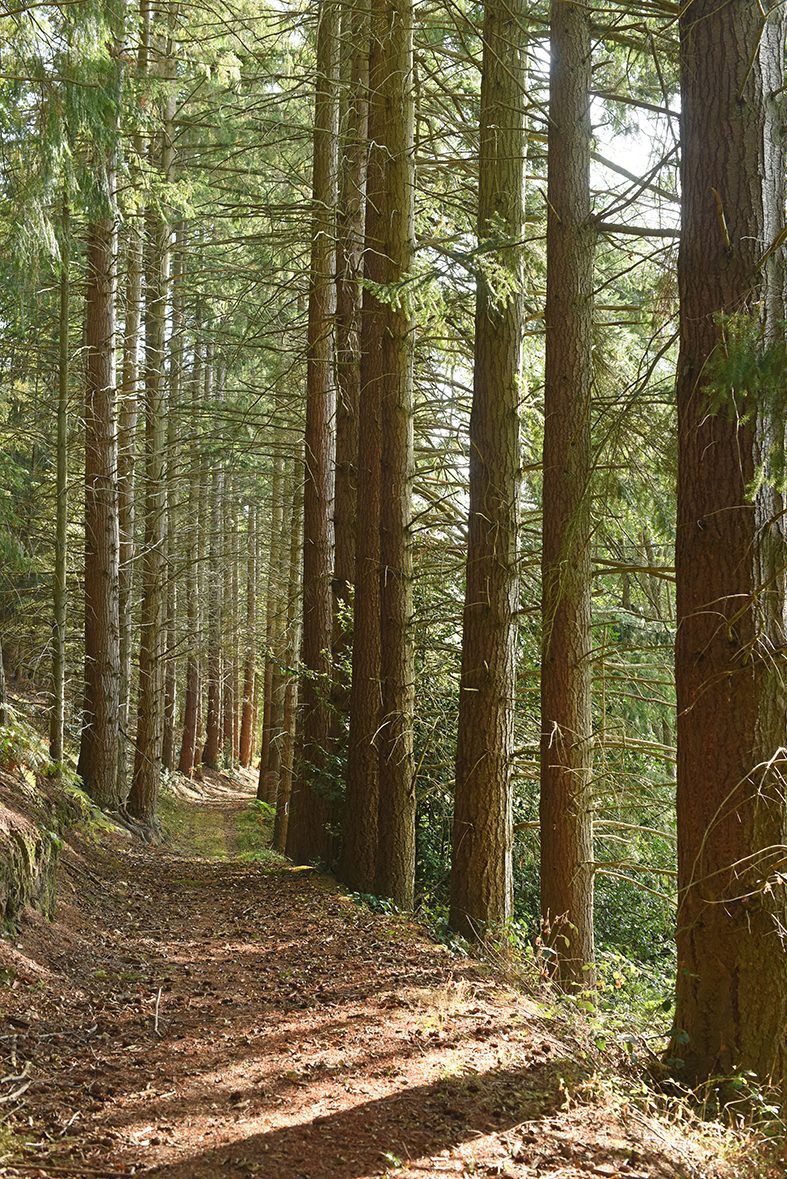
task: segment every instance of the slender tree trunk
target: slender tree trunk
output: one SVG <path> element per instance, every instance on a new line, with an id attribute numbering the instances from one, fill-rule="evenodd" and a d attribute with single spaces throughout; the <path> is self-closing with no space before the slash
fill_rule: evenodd
<path id="1" fill-rule="evenodd" d="M 287 670 L 282 727 L 283 734 L 273 837 L 273 848 L 283 853 L 286 848 L 294 763 L 296 717 L 298 698 L 298 677 L 296 673 L 296 664 L 300 643 L 299 608 L 300 580 L 300 558 L 302 533 L 302 518 L 301 487 L 295 486 L 293 495 L 287 583 L 287 643 L 286 660 Z M 294 477 L 299 464 L 296 459 Z"/>
<path id="2" fill-rule="evenodd" d="M 210 510 L 208 567 L 206 572 L 207 590 L 207 711 L 206 734 L 202 757 L 203 764 L 211 769 L 218 770 L 222 723 L 221 693 L 222 683 L 222 672 L 221 595 L 218 590 L 221 583 L 221 556 L 223 549 L 223 530 L 224 472 L 218 455 L 214 454 L 211 461 L 210 484 Z M 206 385 L 211 380 L 212 356 L 208 354 Z M 218 386 L 220 391 L 221 380 L 219 376 Z M 222 398 L 219 390 L 217 401 Z"/>
<path id="3" fill-rule="evenodd" d="M 236 558 L 236 527 L 233 480 L 229 477 L 227 485 L 222 572 L 222 628 L 223 664 L 223 710 L 222 733 L 223 757 L 225 767 L 232 770 L 234 763 L 234 756 L 236 676 L 235 645 L 236 620 L 234 591 L 238 586 L 233 584 L 233 574 Z"/>
<path id="4" fill-rule="evenodd" d="M 265 799 L 273 804 L 278 800 L 283 748 L 285 738 L 284 719 L 286 687 L 290 674 L 288 670 L 288 618 L 290 559 L 293 532 L 299 533 L 299 502 L 295 495 L 296 467 L 288 457 L 283 485 L 283 497 L 282 542 L 277 546 L 276 591 L 272 640 L 273 670 L 271 686 L 270 736 L 267 753 Z M 291 541 L 289 546 L 283 541 L 288 535 Z"/>
<path id="5" fill-rule="evenodd" d="M 283 475 L 284 471 L 284 460 L 282 454 L 275 454 L 271 486 L 270 538 L 268 548 L 265 633 L 265 645 L 262 706 L 263 714 L 259 773 L 257 797 L 271 804 L 275 803 L 275 794 L 270 793 L 271 782 L 269 777 L 271 740 L 273 733 L 273 689 L 275 662 L 274 643 L 274 633 L 277 598 L 280 588 L 277 584 L 279 556 L 283 543 L 284 497 Z"/>
<path id="6" fill-rule="evenodd" d="M 257 626 L 257 507 L 249 504 L 247 518 L 247 564 L 246 587 L 245 653 L 243 681 L 243 694 L 239 758 L 241 766 L 250 767 L 254 750 L 254 695 L 256 671 Z"/>
<path id="7" fill-rule="evenodd" d="M 182 225 L 178 227 L 172 274 L 172 317 L 169 347 L 169 393 L 167 407 L 166 477 L 166 625 L 162 756 L 162 766 L 167 772 L 175 769 L 178 663 L 178 629 L 180 566 L 179 558 L 181 479 L 181 443 L 180 436 L 181 400 L 181 384 L 184 349 L 183 283 L 186 240 Z"/>
<path id="8" fill-rule="evenodd" d="M 552 0 L 548 187 L 545 410 L 543 468 L 541 755 L 541 906 L 544 938 L 553 953 L 552 970 L 561 983 L 572 988 L 593 982 L 588 968 L 594 959 L 593 900 L 590 539 L 591 533 L 589 484 L 591 465 L 590 408 L 592 378 L 593 274 L 595 235 L 591 219 L 590 168 L 591 9 L 586 0 Z"/>
<path id="9" fill-rule="evenodd" d="M 471 937 L 510 918 L 512 909 L 512 780 L 516 620 L 518 602 L 517 533 L 519 470 L 519 410 L 523 329 L 523 268 L 525 120 L 525 7 L 519 0 L 488 0 L 485 8 L 480 126 L 478 242 L 492 265 L 477 276 L 473 400 L 470 427 L 470 492 L 467 567 L 463 630 L 451 878 L 451 926 Z"/>
<path id="10" fill-rule="evenodd" d="M 70 353 L 69 347 L 70 239 L 70 219 L 68 205 L 64 199 L 61 227 L 59 293 L 59 342 L 57 430 L 56 457 L 56 513 L 55 564 L 53 584 L 53 625 L 52 696 L 49 749 L 51 761 L 62 762 L 64 750 L 67 596 L 68 417 L 69 373 Z"/>
<path id="11" fill-rule="evenodd" d="M 194 365 L 191 382 L 189 485 L 187 506 L 188 514 L 184 524 L 186 621 L 187 637 L 186 674 L 183 714 L 183 727 L 178 767 L 180 772 L 189 777 L 193 776 L 197 751 L 200 705 L 199 563 L 200 555 L 200 489 L 201 459 L 199 449 L 199 411 L 203 377 L 202 368 L 201 341 L 197 332 L 194 347 Z"/>
<path id="12" fill-rule="evenodd" d="M 86 253 L 87 278 L 85 340 L 86 364 L 85 441 L 85 686 L 82 735 L 77 770 L 89 795 L 101 806 L 113 810 L 122 802 L 118 790 L 118 738 L 120 661 L 119 638 L 119 534 L 117 504 L 117 434 L 114 344 L 115 314 L 114 302 L 116 238 L 113 196 L 110 213 L 88 225 Z M 114 195 L 114 178 L 110 174 L 106 190 Z"/>
<path id="13" fill-rule="evenodd" d="M 121 798 L 125 798 L 127 793 L 128 733 L 131 713 L 133 596 L 135 560 L 135 488 L 138 410 L 139 406 L 139 347 L 141 316 L 143 249 L 143 234 L 133 218 L 128 227 L 123 356 L 119 416 L 118 471 L 118 501 L 120 548 L 119 571 L 120 665 L 120 696 L 118 790 Z"/>
<path id="14" fill-rule="evenodd" d="M 681 342 L 678 369 L 679 466 L 676 569 L 678 629 L 676 646 L 678 859 L 677 1002 L 671 1056 L 683 1059 L 682 1075 L 691 1085 L 715 1077 L 748 1072 L 782 1087 L 787 1076 L 786 829 L 785 814 L 784 565 L 783 504 L 769 480 L 770 444 L 783 444 L 783 408 L 725 366 L 728 327 L 720 316 L 731 316 L 754 354 L 783 338 L 783 269 L 779 250 L 770 250 L 782 230 L 784 206 L 783 86 L 785 18 L 782 6 L 772 6 L 766 21 L 759 7 L 742 0 L 695 0 L 681 10 L 682 232 L 679 260 Z"/>
<path id="15" fill-rule="evenodd" d="M 2 636 L 0 634 L 0 726 L 4 726 L 8 724 L 8 716 L 6 687 L 4 657 L 3 652 Z"/>
<path id="16" fill-rule="evenodd" d="M 335 223 L 337 192 L 339 0 L 322 0 L 318 19 L 313 178 L 311 280 L 309 296 L 305 450 L 302 662 L 304 671 L 299 722 L 297 780 L 293 783 L 287 843 L 288 854 L 299 863 L 331 858 L 332 840 L 327 828 L 333 811 L 327 792 L 326 772 L 330 735 L 330 694 L 332 622 L 333 518 L 335 439 L 334 335 L 335 293 Z"/>
<path id="17" fill-rule="evenodd" d="M 162 764 L 163 716 L 163 689 L 166 591 L 165 572 L 166 515 L 164 378 L 165 340 L 170 273 L 170 228 L 165 216 L 152 206 L 145 217 L 145 480 L 144 511 L 145 515 L 140 628 L 139 683 L 135 755 L 132 785 L 128 802 L 128 812 L 145 824 L 154 820 Z M 151 147 L 151 157 L 165 179 L 171 179 L 173 101 L 170 97 L 162 106 L 163 130 Z M 167 77 L 169 55 L 165 55 L 156 71 Z"/>
<path id="18" fill-rule="evenodd" d="M 380 532 L 381 722 L 378 740 L 379 770 L 377 891 L 405 909 L 413 905 L 415 867 L 415 771 L 413 750 L 414 670 L 411 630 L 412 598 L 411 488 L 413 471 L 412 354 L 413 326 L 406 295 L 398 302 L 386 301 L 383 308 L 381 429 L 382 435 Z M 407 280 L 412 262 L 414 224 L 412 0 L 375 0 L 372 9 L 373 38 L 381 41 L 383 78 L 371 81 L 370 134 L 388 155 L 383 201 L 386 283 L 399 285 Z"/>

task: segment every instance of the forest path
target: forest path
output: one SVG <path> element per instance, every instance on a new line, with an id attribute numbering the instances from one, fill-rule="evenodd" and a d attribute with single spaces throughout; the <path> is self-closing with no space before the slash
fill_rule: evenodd
<path id="1" fill-rule="evenodd" d="M 46 1177 L 130 1174 L 186 1179 L 263 1176 L 273 1179 L 355 1179 L 387 1175 L 412 1179 L 445 1174 L 572 1177 L 712 1175 L 717 1169 L 636 1109 L 579 1092 L 590 1067 L 559 1039 L 544 1011 L 481 968 L 431 942 L 421 927 L 398 916 L 370 913 L 319 874 L 267 856 L 261 862 L 237 857 L 250 816 L 248 785 L 229 786 L 217 779 L 201 797 L 181 804 L 176 847 L 144 846 L 118 834 L 78 845 L 66 854 L 59 917 L 54 926 L 39 919 L 25 927 L 15 946 L 2 942 L 0 1004 L 10 1019 L 3 1039 L 4 1073 L 23 1076 L 32 1083 L 7 1104 L 18 1137 L 0 1145 L 1 1175 Z M 0 1082 L 5 1095 L 18 1085 Z"/>

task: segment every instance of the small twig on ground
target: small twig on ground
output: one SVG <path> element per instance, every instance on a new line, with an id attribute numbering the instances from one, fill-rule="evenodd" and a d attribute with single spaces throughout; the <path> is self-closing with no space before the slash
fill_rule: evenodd
<path id="1" fill-rule="evenodd" d="M 159 1030 L 159 1017 L 160 1005 L 162 994 L 162 987 L 160 986 L 158 990 L 155 1003 L 154 1022 L 154 1034 L 160 1036 L 161 1034 Z"/>

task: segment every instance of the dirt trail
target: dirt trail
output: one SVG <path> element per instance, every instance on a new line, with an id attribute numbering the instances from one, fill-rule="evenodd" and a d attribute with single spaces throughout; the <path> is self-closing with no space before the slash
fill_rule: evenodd
<path id="1" fill-rule="evenodd" d="M 709 1152 L 664 1130 L 635 1109 L 578 1098 L 588 1070 L 551 1030 L 545 1014 L 480 968 L 432 943 L 417 925 L 358 907 L 325 877 L 281 863 L 261 865 L 234 858 L 239 816 L 249 800 L 242 791 L 220 787 L 190 811 L 187 835 L 192 851 L 167 851 L 116 836 L 66 855 L 63 901 L 56 926 L 34 920 L 13 945 L 2 943 L 0 1005 L 6 1013 L 3 1095 L 32 1082 L 3 1106 L 26 1145 L 0 1172 L 9 1176 L 140 1174 L 178 1179 L 254 1176 L 288 1179 L 354 1179 L 386 1175 L 414 1178 L 450 1174 L 519 1176 L 709 1176 L 717 1173 Z"/>

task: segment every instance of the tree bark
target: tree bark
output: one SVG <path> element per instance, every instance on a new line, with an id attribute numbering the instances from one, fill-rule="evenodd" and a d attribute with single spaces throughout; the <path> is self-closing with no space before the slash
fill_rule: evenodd
<path id="1" fill-rule="evenodd" d="M 333 811 L 328 795 L 327 764 L 330 734 L 330 694 L 332 621 L 333 517 L 335 439 L 334 330 L 335 298 L 335 227 L 337 188 L 339 5 L 337 0 L 322 0 L 318 19 L 314 151 L 312 186 L 312 244 L 308 320 L 305 452 L 302 663 L 303 667 L 302 702 L 299 714 L 297 777 L 293 784 L 287 841 L 287 854 L 300 863 L 330 859 L 333 841 L 327 828 Z"/>
<path id="2" fill-rule="evenodd" d="M 585 0 L 553 0 L 551 10 L 551 51 L 549 125 L 545 405 L 543 465 L 541 752 L 541 907 L 544 942 L 552 950 L 551 970 L 562 984 L 576 988 L 593 981 L 589 968 L 594 959 L 593 908 L 591 652 L 590 544 L 591 527 L 589 485 L 591 465 L 590 411 L 592 359 L 594 229 L 591 222 L 590 167 L 591 10 Z"/>
<path id="3" fill-rule="evenodd" d="M 191 380 L 191 394 L 190 421 L 191 441 L 188 479 L 188 514 L 184 529 L 185 551 L 185 580 L 187 647 L 182 737 L 178 767 L 180 772 L 188 777 L 193 777 L 197 752 L 200 706 L 200 625 L 199 592 L 201 459 L 199 444 L 199 411 L 202 389 L 202 347 L 198 324 L 194 346 L 194 365 Z"/>
<path id="4" fill-rule="evenodd" d="M 221 694 L 222 682 L 221 599 L 219 591 L 221 579 L 221 556 L 223 549 L 223 528 L 224 472 L 217 454 L 213 454 L 210 476 L 210 510 L 208 566 L 206 576 L 207 584 L 207 711 L 206 734 L 202 757 L 203 764 L 210 769 L 218 770 L 222 722 Z M 212 353 L 208 353 L 208 369 L 212 371 Z M 206 372 L 206 380 L 212 379 Z"/>
<path id="5" fill-rule="evenodd" d="M 386 178 L 382 195 L 382 219 L 385 225 L 384 280 L 389 294 L 383 305 L 381 426 L 382 430 L 380 524 L 381 721 L 378 739 L 379 768 L 377 891 L 405 909 L 413 904 L 415 864 L 415 774 L 413 742 L 414 674 L 411 628 L 412 602 L 411 488 L 413 471 L 412 367 L 413 324 L 406 285 L 411 267 L 414 235 L 413 97 L 412 0 L 383 0 L 372 5 L 373 41 L 380 41 L 382 78 L 371 71 L 370 136 L 386 152 Z"/>
<path id="6" fill-rule="evenodd" d="M 360 385 L 360 347 L 368 117 L 369 17 L 366 0 L 347 0 L 342 4 L 340 133 L 341 137 L 337 223 L 336 370 L 337 375 L 335 512 L 334 591 L 332 722 L 333 750 L 337 759 L 346 757 L 350 686 L 349 664 L 351 659 L 353 596 L 355 569 L 356 503 Z"/>
<path id="7" fill-rule="evenodd" d="M 242 709 L 239 760 L 242 767 L 249 767 L 254 753 L 255 725 L 254 696 L 256 669 L 257 631 L 257 507 L 250 504 L 247 510 L 247 562 L 246 585 L 245 656 L 244 664 Z"/>
<path id="8" fill-rule="evenodd" d="M 61 226 L 59 290 L 57 439 L 56 446 L 56 509 L 55 564 L 53 583 L 52 686 L 52 700 L 50 718 L 49 752 L 52 762 L 63 762 L 64 740 L 66 661 L 67 583 L 68 405 L 70 370 L 69 328 L 70 258 L 70 220 L 68 204 L 64 198 Z"/>
<path id="9" fill-rule="evenodd" d="M 136 550 L 135 537 L 136 499 L 135 492 L 138 411 L 139 407 L 139 345 L 141 318 L 143 247 L 143 234 L 135 220 L 129 223 L 126 247 L 127 259 L 122 373 L 120 395 L 118 457 L 118 502 L 120 547 L 119 570 L 120 670 L 120 695 L 118 789 L 122 799 L 127 795 L 128 736 L 131 710 L 132 663 L 133 589 Z"/>
<path id="10" fill-rule="evenodd" d="M 302 515 L 301 488 L 296 484 L 293 491 L 287 587 L 287 636 L 286 659 L 287 675 L 285 689 L 282 727 L 283 731 L 280 772 L 278 782 L 273 838 L 273 847 L 282 854 L 286 848 L 294 764 L 296 715 L 298 699 L 298 680 L 296 664 L 300 643 L 299 608 L 300 584 L 300 557 L 302 538 Z M 299 465 L 297 457 L 294 464 L 294 477 Z"/>
<path id="11" fill-rule="evenodd" d="M 100 806 L 115 810 L 122 802 L 118 789 L 118 738 L 120 662 L 119 635 L 119 534 L 117 504 L 117 431 L 114 345 L 115 325 L 115 275 L 116 231 L 114 216 L 114 176 L 107 174 L 110 212 L 88 225 L 86 252 L 87 276 L 85 338 L 86 366 L 85 438 L 85 680 L 82 733 L 77 771 L 89 796 Z"/>
<path id="12" fill-rule="evenodd" d="M 145 437 L 144 552 L 142 562 L 138 706 L 134 770 L 128 804 L 129 813 L 144 823 L 153 822 L 162 767 L 164 688 L 164 658 L 166 589 L 165 579 L 166 507 L 165 400 L 164 396 L 165 340 L 170 280 L 170 227 L 165 213 L 151 205 L 145 216 Z M 165 180 L 172 180 L 174 97 L 171 93 L 161 104 L 162 130 L 151 144 L 151 162 Z M 154 42 L 159 55 L 154 73 L 168 79 L 175 74 L 172 46 Z"/>
<path id="13" fill-rule="evenodd" d="M 273 732 L 273 694 L 275 663 L 274 642 L 275 617 L 277 606 L 277 595 L 280 591 L 277 581 L 279 557 L 283 543 L 284 499 L 284 456 L 278 452 L 274 459 L 271 487 L 270 537 L 269 541 L 266 598 L 265 643 L 262 710 L 263 714 L 257 798 L 270 804 L 275 804 L 275 785 L 270 778 L 270 755 Z"/>
<path id="14" fill-rule="evenodd" d="M 183 295 L 185 256 L 187 244 L 184 231 L 182 225 L 177 228 L 171 279 L 172 294 L 171 331 L 168 345 L 169 357 L 169 385 L 167 403 L 166 474 L 166 582 L 162 766 L 165 771 L 173 771 L 175 766 L 178 666 L 178 639 L 179 589 L 181 568 L 178 542 L 182 532 L 180 524 L 181 476 L 181 441 L 180 437 L 182 372 L 184 349 Z"/>
<path id="15" fill-rule="evenodd" d="M 470 497 L 452 850 L 450 919 L 452 927 L 471 938 L 509 919 L 512 911 L 512 766 L 513 762 L 516 614 L 518 604 L 517 529 L 519 473 L 519 408 L 523 328 L 523 267 L 525 127 L 525 11 L 523 3 L 487 0 L 484 19 L 480 127 L 478 244 L 492 265 L 477 275 L 473 399 L 470 426 Z"/>
<path id="16" fill-rule="evenodd" d="M 676 649 L 678 858 L 677 1001 L 671 1056 L 683 1059 L 682 1076 L 691 1084 L 750 1070 L 762 1081 L 784 1084 L 787 1065 L 787 978 L 785 877 L 784 624 L 784 564 L 783 505 L 769 480 L 769 445 L 783 442 L 783 410 L 725 371 L 726 329 L 720 315 L 733 316 L 752 333 L 751 350 L 760 352 L 783 333 L 783 277 L 778 250 L 767 253 L 783 227 L 785 165 L 780 94 L 783 86 L 784 10 L 770 5 L 768 18 L 745 0 L 694 0 L 681 11 L 682 233 L 679 257 L 681 333 L 677 388 L 679 428 L 678 513 L 676 565 L 678 630 Z"/>

